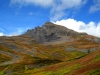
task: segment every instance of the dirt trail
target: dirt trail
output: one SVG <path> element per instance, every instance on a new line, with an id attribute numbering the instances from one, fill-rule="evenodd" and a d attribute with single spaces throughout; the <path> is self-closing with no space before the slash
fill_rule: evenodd
<path id="1" fill-rule="evenodd" d="M 2 51 L 0 51 L 0 55 L 1 54 L 7 55 L 13 58 L 11 61 L 8 61 L 0 64 L 0 66 L 3 66 L 12 64 L 16 62 L 21 59 L 21 56 L 16 55 L 8 52 Z"/>

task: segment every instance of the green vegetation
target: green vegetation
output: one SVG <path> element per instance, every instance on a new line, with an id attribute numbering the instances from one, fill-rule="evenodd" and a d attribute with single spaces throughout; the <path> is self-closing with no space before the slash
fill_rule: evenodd
<path id="1" fill-rule="evenodd" d="M 11 66 L 7 66 L 4 70 L 0 71 L 0 75 L 5 75 L 5 71 Z"/>
<path id="2" fill-rule="evenodd" d="M 88 75 L 100 75 L 100 68 L 98 69 L 96 69 L 89 73 L 91 74 Z"/>
<path id="3" fill-rule="evenodd" d="M 97 54 L 94 59 L 89 63 L 91 63 L 95 62 L 100 61 L 100 54 Z"/>
<path id="4" fill-rule="evenodd" d="M 10 61 L 12 59 L 10 57 L 6 55 L 0 54 L 0 63 L 7 62 L 5 61 Z"/>
<path id="5" fill-rule="evenodd" d="M 100 71 L 100 69 L 98 69 L 91 71 L 91 67 L 90 66 L 93 64 L 96 64 L 97 61 L 99 66 L 100 56 L 100 50 L 92 52 L 88 51 L 88 53 L 82 52 L 78 50 L 83 49 L 87 49 L 87 50 L 92 48 L 100 46 L 100 44 L 98 43 L 91 42 L 84 40 L 84 36 L 81 40 L 76 40 L 73 42 L 68 42 L 61 44 L 45 45 L 36 43 L 34 40 L 34 39 L 28 37 L 26 38 L 21 37 L 13 38 L 17 40 L 7 40 L 5 38 L 5 41 L 7 41 L 8 44 L 9 42 L 17 47 L 16 49 L 10 48 L 12 49 L 8 49 L 11 47 L 4 45 L 0 44 L 0 50 L 14 54 L 17 56 L 22 57 L 9 66 L 0 66 L 0 75 L 3 75 L 8 72 L 7 71 L 9 68 L 11 72 L 11 75 L 68 75 L 73 75 L 78 72 L 79 73 L 86 73 L 90 75 L 99 75 Z M 11 60 L 11 59 L 8 54 L 6 57 L 6 55 L 0 54 L 0 65 L 3 61 L 4 62 Z M 71 48 L 69 47 L 76 48 L 76 50 L 70 51 L 64 50 L 67 48 Z M 96 66 L 94 67 L 93 65 L 93 69 L 97 67 Z M 87 66 L 89 66 L 89 67 L 88 69 Z M 81 38 L 80 36 L 79 38 Z M 17 51 L 18 49 L 18 53 Z M 33 52 L 33 56 L 32 54 Z M 21 50 L 23 51 L 20 51 Z"/>
<path id="6" fill-rule="evenodd" d="M 70 73 L 72 70 L 80 68 L 80 65 L 78 64 L 76 64 L 67 68 L 63 68 L 53 73 L 55 75 L 62 75 Z"/>
<path id="7" fill-rule="evenodd" d="M 56 70 L 58 71 L 42 71 L 38 69 L 35 69 L 31 71 L 27 71 L 25 74 L 31 73 L 29 74 L 34 75 L 34 74 L 37 75 L 64 75 L 69 73 L 73 70 L 81 68 L 80 67 L 80 65 L 78 64 L 76 64 L 67 68 L 63 67 L 65 68 L 61 67 L 63 68 Z"/>
<path id="8" fill-rule="evenodd" d="M 99 61 L 100 59 L 100 54 L 96 56 L 94 61 Z"/>
<path id="9" fill-rule="evenodd" d="M 70 57 L 71 55 L 71 60 L 75 60 L 83 57 L 88 54 L 86 53 L 81 52 L 77 51 L 71 52 L 71 53 Z"/>

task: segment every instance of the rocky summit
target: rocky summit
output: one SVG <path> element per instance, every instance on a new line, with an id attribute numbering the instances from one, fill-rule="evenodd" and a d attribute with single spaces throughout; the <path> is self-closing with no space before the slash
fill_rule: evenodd
<path id="1" fill-rule="evenodd" d="M 22 35 L 27 36 L 34 38 L 37 42 L 41 43 L 54 41 L 63 40 L 64 37 L 69 38 L 67 37 L 75 36 L 79 35 L 77 36 L 84 35 L 88 35 L 85 33 L 79 33 L 73 30 L 67 28 L 63 26 L 54 24 L 55 23 L 47 22 L 45 23 L 44 23 L 42 27 L 39 27 L 39 26 L 31 30 L 29 30 L 25 33 Z"/>

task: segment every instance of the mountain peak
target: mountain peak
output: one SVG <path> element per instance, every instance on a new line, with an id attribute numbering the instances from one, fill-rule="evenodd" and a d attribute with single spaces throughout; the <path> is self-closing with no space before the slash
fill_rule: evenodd
<path id="1" fill-rule="evenodd" d="M 51 26 L 56 25 L 54 23 L 50 22 L 46 22 L 41 26 L 43 27 L 47 26 Z"/>
<path id="2" fill-rule="evenodd" d="M 45 22 L 44 25 L 53 24 L 52 22 Z"/>
<path id="3" fill-rule="evenodd" d="M 73 30 L 67 28 L 63 26 L 57 25 L 51 22 L 47 22 L 45 23 L 44 23 L 42 27 L 39 27 L 39 26 L 34 29 L 30 30 L 29 30 L 25 33 L 23 35 L 31 37 L 35 39 L 36 41 L 41 43 L 55 41 L 60 40 L 64 37 L 68 38 L 70 35 L 70 37 L 80 35 L 88 35 L 86 33 L 82 34 L 83 33 L 79 33 Z"/>

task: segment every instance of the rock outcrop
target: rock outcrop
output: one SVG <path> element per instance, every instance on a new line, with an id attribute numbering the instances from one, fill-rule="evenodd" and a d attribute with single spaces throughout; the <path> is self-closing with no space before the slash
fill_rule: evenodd
<path id="1" fill-rule="evenodd" d="M 41 43 L 46 42 L 50 42 L 51 41 L 60 39 L 65 36 L 71 36 L 84 35 L 88 35 L 85 33 L 79 33 L 73 30 L 67 28 L 63 26 L 57 25 L 50 22 L 46 22 L 42 27 L 39 27 L 39 26 L 31 30 L 28 30 L 26 33 L 22 34 L 26 36 L 33 37 L 37 42 Z"/>

